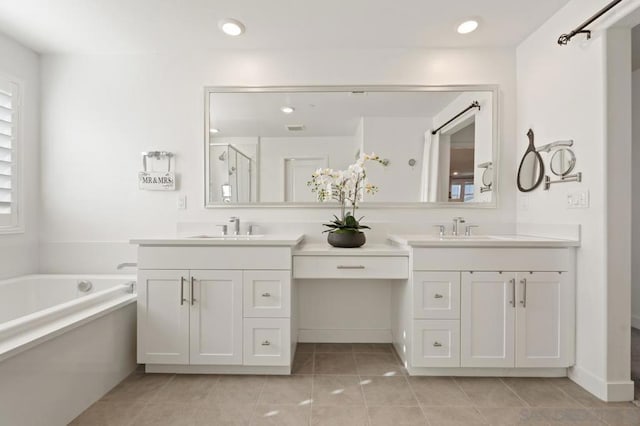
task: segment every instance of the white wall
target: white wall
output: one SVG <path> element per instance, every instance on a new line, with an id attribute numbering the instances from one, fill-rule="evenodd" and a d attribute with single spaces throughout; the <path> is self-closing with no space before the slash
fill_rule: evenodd
<path id="1" fill-rule="evenodd" d="M 0 34 L 0 73 L 23 81 L 22 94 L 23 103 L 20 154 L 22 159 L 21 184 L 23 193 L 24 233 L 14 234 L 0 234 L 0 279 L 20 275 L 37 272 L 38 266 L 38 236 L 39 182 L 39 83 L 40 76 L 39 65 L 39 57 L 35 52 Z"/>
<path id="2" fill-rule="evenodd" d="M 73 271 L 112 272 L 116 262 L 135 259 L 135 251 L 125 243 L 132 235 L 174 234 L 177 222 L 220 222 L 232 215 L 239 215 L 246 221 L 271 221 L 293 223 L 320 223 L 330 217 L 330 210 L 252 209 L 230 209 L 207 210 L 203 209 L 203 124 L 204 116 L 203 85 L 406 84 L 448 85 L 453 84 L 496 84 L 500 86 L 501 118 L 501 139 L 505 141 L 499 163 L 502 188 L 498 209 L 460 210 L 455 209 L 363 210 L 368 222 L 422 223 L 436 221 L 449 223 L 452 216 L 463 215 L 474 222 L 515 223 L 514 163 L 515 83 L 515 59 L 512 49 L 372 50 L 255 51 L 250 50 L 197 52 L 181 56 L 147 55 L 107 55 L 101 56 L 45 55 L 42 60 L 42 111 L 43 119 L 42 168 L 44 216 L 41 252 L 43 271 Z M 179 193 L 188 197 L 188 209 L 176 210 L 177 193 L 145 192 L 137 190 L 136 174 L 139 169 L 140 152 L 150 149 L 168 150 L 177 153 L 176 164 L 181 184 Z"/>
<path id="3" fill-rule="evenodd" d="M 419 202 L 421 195 L 422 160 L 424 145 L 424 134 L 431 127 L 432 117 L 363 117 L 364 139 L 363 151 L 369 154 L 374 153 L 389 161 L 387 168 L 376 164 L 369 164 L 367 168 L 367 177 L 370 182 L 379 187 L 379 192 L 372 196 L 365 196 L 375 202 Z M 407 164 L 410 159 L 414 159 L 418 162 L 413 168 Z"/>
<path id="4" fill-rule="evenodd" d="M 285 198 L 285 158 L 326 158 L 328 167 L 339 170 L 344 169 L 354 161 L 354 136 L 336 136 L 334 137 L 262 137 L 260 141 L 260 199 L 264 202 L 282 202 Z"/>
<path id="5" fill-rule="evenodd" d="M 640 328 L 640 167 L 635 166 L 632 170 L 632 198 L 633 202 L 632 211 L 632 315 L 632 325 L 636 328 Z M 633 126 L 632 130 L 633 136 L 632 163 L 636 165 L 640 164 L 640 69 L 633 72 L 633 80 L 632 89 L 633 105 L 632 109 L 633 117 Z"/>
<path id="6" fill-rule="evenodd" d="M 583 171 L 583 182 L 554 185 L 550 191 L 543 191 L 541 187 L 532 193 L 518 195 L 517 222 L 524 224 L 580 224 L 582 228 L 582 245 L 577 254 L 577 364 L 571 373 L 572 378 L 602 398 L 624 399 L 633 394 L 632 384 L 629 380 L 629 325 L 623 314 L 629 309 L 628 294 L 626 300 L 623 296 L 629 282 L 611 280 L 612 268 L 608 268 L 607 261 L 620 260 L 618 271 L 624 272 L 625 252 L 612 253 L 613 241 L 607 219 L 625 223 L 627 216 L 624 205 L 611 205 L 607 214 L 607 200 L 613 195 L 607 193 L 608 173 L 615 169 L 607 159 L 612 153 L 611 129 L 607 128 L 608 77 L 612 72 L 606 66 L 608 46 L 603 32 L 595 31 L 590 42 L 579 36 L 567 46 L 559 47 L 556 42 L 558 36 L 574 27 L 584 16 L 589 16 L 605 4 L 605 0 L 573 0 L 524 41 L 517 49 L 517 132 L 518 158 L 526 150 L 526 129 L 533 128 L 538 146 L 558 139 L 574 139 L 577 159 L 576 171 Z M 566 193 L 578 190 L 589 190 L 590 204 L 589 209 L 571 210 L 565 206 Z M 548 154 L 542 154 L 548 169 Z M 624 52 L 624 45 L 618 45 L 619 52 Z M 618 181 L 624 189 L 624 181 Z M 627 165 L 620 165 L 622 171 Z"/>

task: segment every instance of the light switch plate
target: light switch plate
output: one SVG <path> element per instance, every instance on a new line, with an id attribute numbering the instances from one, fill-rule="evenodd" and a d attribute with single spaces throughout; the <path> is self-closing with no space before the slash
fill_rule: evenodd
<path id="1" fill-rule="evenodd" d="M 178 196 L 177 203 L 177 208 L 180 209 L 186 209 L 187 201 L 187 200 L 186 196 L 180 195 L 182 196 Z"/>
<path id="2" fill-rule="evenodd" d="M 572 209 L 584 209 L 589 208 L 590 201 L 589 192 L 588 190 L 583 190 L 581 191 L 576 191 L 568 192 L 566 199 L 567 208 Z"/>

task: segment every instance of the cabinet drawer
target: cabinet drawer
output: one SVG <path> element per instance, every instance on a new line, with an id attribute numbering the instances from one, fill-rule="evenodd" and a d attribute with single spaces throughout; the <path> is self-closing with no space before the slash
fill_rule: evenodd
<path id="1" fill-rule="evenodd" d="M 459 319 L 460 315 L 460 272 L 414 272 L 413 282 L 414 290 L 414 318 L 419 319 Z"/>
<path id="2" fill-rule="evenodd" d="M 290 333 L 290 320 L 281 318 L 244 318 L 244 365 L 267 366 L 283 366 L 290 365 L 291 356 Z"/>
<path id="3" fill-rule="evenodd" d="M 457 320 L 415 320 L 413 334 L 413 365 L 421 367 L 460 367 L 460 322 Z"/>
<path id="4" fill-rule="evenodd" d="M 290 271 L 244 271 L 244 293 L 243 297 L 244 311 L 244 317 L 275 317 L 286 318 L 290 317 L 291 305 L 291 284 Z"/>
<path id="5" fill-rule="evenodd" d="M 294 256 L 293 274 L 294 278 L 311 279 L 382 279 L 408 279 L 408 257 L 398 256 Z"/>

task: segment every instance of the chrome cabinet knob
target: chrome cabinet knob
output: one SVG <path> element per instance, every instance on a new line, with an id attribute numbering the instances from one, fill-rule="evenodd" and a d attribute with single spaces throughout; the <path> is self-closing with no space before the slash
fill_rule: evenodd
<path id="1" fill-rule="evenodd" d="M 264 346 L 270 346 L 271 343 L 267 340 L 266 340 L 264 341 L 263 341 L 261 345 Z"/>
<path id="2" fill-rule="evenodd" d="M 436 342 L 433 343 L 433 346 L 436 347 L 442 347 L 442 344 L 441 343 L 436 341 Z"/>

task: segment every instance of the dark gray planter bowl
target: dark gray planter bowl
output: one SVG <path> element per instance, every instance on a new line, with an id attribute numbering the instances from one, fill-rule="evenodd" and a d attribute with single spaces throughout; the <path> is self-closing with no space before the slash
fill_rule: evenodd
<path id="1" fill-rule="evenodd" d="M 328 242 L 331 246 L 335 247 L 346 248 L 355 248 L 360 247 L 365 244 L 366 240 L 366 235 L 362 232 L 347 232 L 343 233 L 329 232 L 328 235 Z"/>

